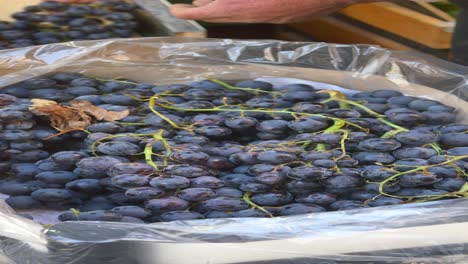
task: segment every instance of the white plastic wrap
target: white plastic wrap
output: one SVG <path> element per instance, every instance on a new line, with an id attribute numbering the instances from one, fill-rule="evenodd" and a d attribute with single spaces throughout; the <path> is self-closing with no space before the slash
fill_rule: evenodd
<path id="1" fill-rule="evenodd" d="M 267 219 L 225 219 L 145 224 L 94 222 L 67 222 L 54 225 L 45 230 L 41 225 L 17 215 L 0 200 L 0 263 L 159 263 L 163 264 L 194 263 L 427 263 L 468 263 L 468 209 L 468 201 L 464 199 L 425 203 Z M 354 90 L 397 89 L 404 93 L 438 100 L 460 109 L 460 120 L 467 121 L 468 69 L 418 54 L 399 53 L 371 46 L 336 45 L 321 43 L 297 43 L 273 41 L 206 40 L 171 38 L 148 38 L 56 44 L 12 50 L 0 51 L 0 87 L 55 71 L 72 71 L 102 78 L 126 77 L 142 82 L 162 84 L 183 83 L 208 77 L 232 80 L 255 78 L 266 78 L 274 83 L 289 81 L 294 78 L 306 81 L 314 81 Z"/>

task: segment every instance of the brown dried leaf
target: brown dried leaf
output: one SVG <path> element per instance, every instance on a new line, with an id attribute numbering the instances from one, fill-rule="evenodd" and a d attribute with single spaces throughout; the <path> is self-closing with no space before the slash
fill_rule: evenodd
<path id="1" fill-rule="evenodd" d="M 32 113 L 42 116 L 48 116 L 51 122 L 51 126 L 61 132 L 64 133 L 77 130 L 83 130 L 95 121 L 114 121 L 119 120 L 125 117 L 129 114 L 129 110 L 120 112 L 110 111 L 95 106 L 87 101 L 71 101 L 69 106 L 61 105 L 54 101 L 41 99 L 32 99 L 32 106 L 29 108 Z"/>
<path id="2" fill-rule="evenodd" d="M 129 115 L 129 111 L 127 110 L 119 112 L 113 111 L 108 111 L 99 107 L 98 107 L 87 101 L 71 101 L 71 107 L 77 109 L 78 111 L 82 111 L 87 114 L 93 116 L 96 120 L 101 121 L 116 121 L 121 119 Z"/>

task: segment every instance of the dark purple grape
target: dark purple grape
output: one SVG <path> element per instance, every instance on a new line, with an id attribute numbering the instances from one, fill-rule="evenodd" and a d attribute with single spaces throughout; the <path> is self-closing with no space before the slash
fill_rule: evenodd
<path id="1" fill-rule="evenodd" d="M 180 198 L 176 197 L 169 196 L 169 197 L 154 199 L 147 201 L 145 205 L 145 208 L 155 214 L 171 211 L 180 210 L 185 210 L 189 208 L 189 202 L 186 201 Z"/>
<path id="2" fill-rule="evenodd" d="M 229 118 L 224 121 L 224 124 L 228 127 L 232 129 L 237 131 L 244 130 L 255 127 L 258 121 L 257 119 L 250 117 L 236 117 L 232 118 Z"/>
<path id="3" fill-rule="evenodd" d="M 369 138 L 371 139 L 366 139 L 358 143 L 358 148 L 364 151 L 386 152 L 395 150 L 401 147 L 401 143 L 393 139 L 375 138 Z"/>
<path id="4" fill-rule="evenodd" d="M 112 211 L 104 210 L 96 210 L 94 211 L 82 212 L 78 215 L 77 220 L 82 221 L 106 221 L 117 222 L 121 221 L 121 220 L 123 216 L 122 215 Z"/>
<path id="5" fill-rule="evenodd" d="M 468 155 L 468 147 L 454 147 L 456 148 L 451 148 L 447 150 L 447 155 L 452 156 L 461 156 Z"/>
<path id="6" fill-rule="evenodd" d="M 295 84 L 290 84 L 283 86 L 281 86 L 274 89 L 276 90 L 285 91 L 289 91 L 293 92 L 298 91 L 313 91 L 316 89 L 312 86 L 304 84 L 297 83 Z"/>
<path id="7" fill-rule="evenodd" d="M 47 172 L 42 172 L 36 175 L 35 179 L 39 180 L 47 184 L 60 185 L 64 185 L 69 182 L 77 179 L 77 177 L 74 173 L 67 171 L 45 171 Z"/>
<path id="8" fill-rule="evenodd" d="M 343 210 L 347 210 L 358 209 L 368 207 L 362 203 L 362 202 L 350 200 L 340 200 L 331 204 L 330 207 L 331 209 L 339 211 Z"/>
<path id="9" fill-rule="evenodd" d="M 199 177 L 198 177 L 191 179 L 190 184 L 191 187 L 194 188 L 219 188 L 224 186 L 224 181 L 215 177 L 211 176 L 201 176 Z"/>
<path id="10" fill-rule="evenodd" d="M 311 132 L 315 132 L 327 127 L 328 125 L 327 123 L 316 120 L 312 118 L 303 118 L 305 119 L 301 119 L 294 121 L 290 121 L 288 124 L 289 128 L 300 133 Z"/>
<path id="11" fill-rule="evenodd" d="M 223 187 L 214 190 L 216 195 L 216 197 L 225 197 L 236 198 L 240 198 L 243 196 L 243 192 L 235 188 L 227 187 Z"/>
<path id="12" fill-rule="evenodd" d="M 319 113 L 327 109 L 327 106 L 322 104 L 316 104 L 308 102 L 298 102 L 300 103 L 296 103 L 292 108 L 293 111 L 298 112 L 305 113 L 309 113 L 313 114 L 315 113 Z"/>
<path id="13" fill-rule="evenodd" d="M 251 152 L 238 152 L 240 153 L 231 154 L 233 155 L 229 156 L 229 161 L 235 164 L 245 164 L 247 165 L 252 164 L 252 165 L 257 163 L 259 162 L 257 158 L 258 154 L 259 153 Z"/>
<path id="14" fill-rule="evenodd" d="M 304 214 L 315 213 L 327 211 L 322 207 L 318 205 L 296 203 L 292 203 L 292 204 L 285 205 L 279 208 L 278 207 L 277 213 L 278 215 L 283 216 L 297 215 Z"/>
<path id="15" fill-rule="evenodd" d="M 219 178 L 225 183 L 223 184 L 227 187 L 238 187 L 242 184 L 247 183 L 256 182 L 256 178 L 245 174 L 227 174 Z"/>
<path id="16" fill-rule="evenodd" d="M 265 184 L 252 182 L 254 183 L 249 183 L 241 184 L 239 188 L 241 190 L 245 192 L 257 193 L 261 193 L 270 191 L 272 189 L 271 186 Z"/>
<path id="17" fill-rule="evenodd" d="M 108 170 L 116 164 L 123 162 L 116 157 L 104 156 L 99 157 L 90 157 L 81 159 L 76 165 L 80 170 L 78 176 L 85 178 L 100 178 L 105 177 Z"/>
<path id="18" fill-rule="evenodd" d="M 16 162 L 20 162 L 25 163 L 30 162 L 34 162 L 48 158 L 50 154 L 46 151 L 42 150 L 30 150 L 28 151 L 22 152 L 15 155 L 11 157 L 11 161 L 12 160 Z"/>
<path id="19" fill-rule="evenodd" d="M 380 184 L 378 183 L 368 183 L 364 185 L 363 188 L 365 191 L 378 193 L 380 192 L 379 187 L 380 189 Z M 385 184 L 383 187 L 383 191 L 386 193 L 394 193 L 400 190 L 400 186 L 395 184 Z"/>
<path id="20" fill-rule="evenodd" d="M 138 145 L 128 142 L 115 142 L 112 141 L 108 142 L 102 143 L 97 146 L 97 150 L 102 153 L 106 155 L 117 156 L 128 156 L 135 155 L 141 152 L 142 151 Z"/>
<path id="21" fill-rule="evenodd" d="M 133 162 L 130 162 L 126 163 L 118 163 L 111 167 L 107 172 L 108 176 L 114 176 L 124 174 L 131 174 L 148 175 L 152 174 L 156 172 L 155 168 L 145 163 Z"/>
<path id="22" fill-rule="evenodd" d="M 456 113 L 446 112 L 440 112 L 428 111 L 422 113 L 426 120 L 425 124 L 426 123 L 432 125 L 438 125 L 449 124 L 455 122 L 457 117 Z"/>
<path id="23" fill-rule="evenodd" d="M 280 134 L 284 133 L 288 131 L 288 122 L 283 120 L 268 120 L 259 123 L 256 128 L 259 131 L 267 133 Z"/>
<path id="24" fill-rule="evenodd" d="M 165 168 L 164 171 L 165 174 L 182 176 L 188 178 L 192 178 L 207 175 L 214 175 L 214 172 L 202 167 L 193 165 L 183 164 L 180 164 L 176 165 L 171 165 Z"/>
<path id="25" fill-rule="evenodd" d="M 203 201 L 216 197 L 216 194 L 212 189 L 208 188 L 186 188 L 188 189 L 181 190 L 177 195 L 178 197 L 188 201 L 196 202 Z"/>
<path id="26" fill-rule="evenodd" d="M 332 176 L 334 177 L 329 177 L 320 181 L 327 188 L 340 189 L 349 188 L 353 188 L 358 187 L 361 183 L 361 181 L 357 178 L 350 176 Z"/>
<path id="27" fill-rule="evenodd" d="M 148 176 L 144 175 L 136 174 L 124 174 L 120 175 L 114 176 L 110 178 L 110 184 L 113 186 L 126 189 L 129 188 L 141 187 L 147 184 L 148 184 L 149 180 Z"/>
<path id="28" fill-rule="evenodd" d="M 263 206 L 279 206 L 287 204 L 291 202 L 294 198 L 290 193 L 257 193 L 259 194 L 254 194 L 251 198 L 252 201 L 256 204 Z"/>
<path id="29" fill-rule="evenodd" d="M 104 190 L 102 186 L 100 184 L 99 180 L 95 179 L 78 179 L 80 180 L 76 180 L 69 182 L 65 185 L 67 189 L 79 192 L 88 193 L 94 194 L 103 192 Z"/>
<path id="30" fill-rule="evenodd" d="M 313 91 L 287 91 L 286 93 L 282 94 L 281 98 L 287 101 L 297 102 L 300 101 L 313 101 L 317 96 L 317 94 Z"/>
<path id="31" fill-rule="evenodd" d="M 371 207 L 385 206 L 402 204 L 403 202 L 403 200 L 397 198 L 391 197 L 380 196 L 373 200 L 372 199 L 367 202 L 367 206 L 368 205 Z"/>
<path id="32" fill-rule="evenodd" d="M 312 193 L 307 195 L 296 197 L 295 201 L 301 203 L 310 204 L 323 205 L 321 206 L 328 205 L 332 203 L 333 203 L 337 200 L 335 195 L 326 193 Z"/>
<path id="33" fill-rule="evenodd" d="M 236 211 L 232 213 L 232 217 L 267 217 L 269 216 L 265 213 L 261 211 L 254 209 L 246 209 L 244 210 Z"/>
<path id="34" fill-rule="evenodd" d="M 4 182 L 0 184 L 0 193 L 7 194 L 5 195 L 17 196 L 28 195 L 35 191 L 46 187 L 44 183 L 36 181 L 31 181 L 27 182 Z"/>
<path id="35" fill-rule="evenodd" d="M 218 126 L 201 126 L 203 127 L 199 127 L 194 130 L 197 134 L 211 138 L 222 138 L 231 135 L 232 131 L 229 129 L 224 127 Z"/>
<path id="36" fill-rule="evenodd" d="M 98 91 L 97 89 L 93 87 L 83 86 L 74 86 L 76 87 L 71 87 L 64 90 L 67 93 L 76 96 L 97 95 Z M 101 96 L 100 98 L 102 98 Z"/>
<path id="37" fill-rule="evenodd" d="M 190 184 L 190 180 L 184 177 L 180 176 L 177 176 L 173 175 L 175 176 L 171 176 L 157 177 L 152 179 L 149 183 L 152 186 L 156 188 L 160 188 L 164 190 L 173 190 L 186 188 L 191 185 Z"/>
<path id="38" fill-rule="evenodd" d="M 308 194 L 316 191 L 322 187 L 319 183 L 315 182 L 311 182 L 296 180 L 292 180 L 287 183 L 286 186 L 287 191 L 293 194 Z"/>
<path id="39" fill-rule="evenodd" d="M 189 220 L 204 219 L 205 217 L 201 214 L 197 212 L 189 211 L 170 211 L 172 212 L 167 212 L 160 215 L 160 220 L 163 221 L 180 221 Z"/>
<path id="40" fill-rule="evenodd" d="M 226 171 L 233 168 L 235 166 L 225 157 L 220 156 L 218 157 L 212 157 L 214 156 L 210 157 L 206 163 L 206 166 L 211 169 L 217 170 L 221 170 Z"/>
<path id="41" fill-rule="evenodd" d="M 308 152 L 304 152 L 300 154 L 300 158 L 307 161 L 313 161 L 322 159 L 330 159 L 335 155 L 331 152 L 321 151 L 310 151 Z"/>
<path id="42" fill-rule="evenodd" d="M 273 90 L 273 86 L 272 84 L 267 82 L 259 81 L 246 80 L 246 81 L 237 82 L 235 85 L 236 87 L 247 88 L 259 89 L 265 91 L 269 91 Z"/>
<path id="43" fill-rule="evenodd" d="M 36 200 L 43 202 L 61 202 L 65 200 L 70 200 L 72 197 L 71 193 L 68 190 L 64 189 L 44 188 L 46 189 L 39 189 L 31 193 L 31 197 L 35 199 Z"/>
<path id="44" fill-rule="evenodd" d="M 287 163 L 293 161 L 297 158 L 294 154 L 287 153 L 275 151 L 264 151 L 266 152 L 262 152 L 258 153 L 257 158 L 260 161 L 269 164 L 282 164 Z"/>
<path id="45" fill-rule="evenodd" d="M 42 207 L 41 203 L 30 196 L 12 196 L 8 198 L 5 201 L 8 205 L 14 209 L 38 209 Z"/>
<path id="46" fill-rule="evenodd" d="M 442 180 L 442 177 L 439 176 L 435 174 L 428 172 L 417 172 L 419 173 L 415 173 L 405 174 L 399 177 L 398 176 L 399 185 L 405 187 L 417 187 L 422 186 L 431 185 L 438 182 Z"/>
<path id="47" fill-rule="evenodd" d="M 34 178 L 34 176 L 44 171 L 39 168 L 39 167 L 32 163 L 17 163 L 11 165 L 11 170 L 10 172 L 16 177 L 21 180 L 30 180 Z"/>
<path id="48" fill-rule="evenodd" d="M 466 133 L 447 133 L 440 136 L 440 142 L 444 145 L 450 146 L 453 147 L 463 147 L 468 146 L 468 134 Z"/>
<path id="49" fill-rule="evenodd" d="M 93 124 L 89 126 L 88 126 L 87 130 L 90 132 L 94 133 L 99 132 L 104 133 L 115 134 L 121 132 L 123 132 L 124 128 L 122 126 L 112 122 L 102 122 L 100 123 Z"/>
<path id="50" fill-rule="evenodd" d="M 429 164 L 429 162 L 428 161 L 424 159 L 414 158 L 407 158 L 405 159 L 398 160 L 393 164 L 395 165 L 395 169 L 399 171 L 406 171 L 414 169 L 420 166 L 425 166 Z"/>
<path id="51" fill-rule="evenodd" d="M 222 197 L 218 197 L 202 202 L 203 206 L 210 210 L 221 211 L 237 211 L 246 209 L 250 206 L 247 203 L 242 200 L 237 198 Z"/>
<path id="52" fill-rule="evenodd" d="M 361 176 L 364 178 L 370 181 L 377 182 L 382 181 L 390 177 L 398 172 L 391 169 L 383 166 L 374 165 L 364 166 Z"/>
<path id="53" fill-rule="evenodd" d="M 387 153 L 375 152 L 356 152 L 352 157 L 357 160 L 358 160 L 361 165 L 372 164 L 380 163 L 385 164 L 389 164 L 394 162 L 395 158 L 391 155 Z"/>
<path id="54" fill-rule="evenodd" d="M 443 179 L 440 181 L 435 183 L 433 186 L 438 189 L 447 191 L 452 192 L 459 191 L 466 183 L 466 181 L 462 179 L 448 178 L 447 179 Z"/>
<path id="55" fill-rule="evenodd" d="M 205 214 L 205 218 L 211 219 L 224 218 L 230 218 L 235 217 L 230 212 L 214 211 L 212 211 Z"/>
<path id="56" fill-rule="evenodd" d="M 186 163 L 203 164 L 207 162 L 210 157 L 208 154 L 202 152 L 190 151 L 175 151 L 171 156 L 172 159 L 178 162 L 182 163 Z"/>
<path id="57" fill-rule="evenodd" d="M 130 198 L 135 199 L 147 200 L 157 198 L 164 196 L 165 192 L 164 190 L 158 188 L 152 187 L 137 187 L 135 188 L 130 188 L 125 191 L 125 196 Z"/>
<path id="58" fill-rule="evenodd" d="M 388 120 L 393 123 L 399 125 L 412 126 L 423 122 L 427 119 L 426 118 L 423 114 L 419 113 L 408 112 L 387 114 L 387 110 L 386 115 Z"/>
<path id="59" fill-rule="evenodd" d="M 375 97 L 386 98 L 390 98 L 399 96 L 403 96 L 403 94 L 401 92 L 393 90 L 376 90 L 372 92 L 371 92 L 370 96 Z"/>
<path id="60" fill-rule="evenodd" d="M 36 141 L 26 141 L 24 142 L 11 142 L 10 145 L 11 148 L 23 151 L 33 150 L 40 149 L 44 147 L 44 145 L 42 142 Z M 1 146 L 3 146 L 2 142 L 0 142 L 0 143 L 0 150 L 4 150 L 7 148 Z"/>
<path id="61" fill-rule="evenodd" d="M 325 179 L 332 176 L 333 174 L 330 170 L 323 168 L 308 166 L 300 166 L 298 167 L 293 168 L 288 172 L 287 176 L 291 178 L 300 180 L 309 181 L 314 181 L 322 179 Z"/>
<path id="62" fill-rule="evenodd" d="M 355 200 L 363 202 L 374 198 L 380 195 L 378 192 L 360 191 L 356 191 L 352 192 L 349 198 L 353 200 Z"/>
<path id="63" fill-rule="evenodd" d="M 419 147 L 412 147 L 408 148 L 401 148 L 393 152 L 393 156 L 398 159 L 414 158 L 427 159 L 433 156 L 437 155 L 437 151 L 431 148 Z"/>
<path id="64" fill-rule="evenodd" d="M 426 170 L 438 176 L 445 178 L 456 178 L 460 175 L 457 174 L 459 174 L 455 168 L 449 165 L 445 166 L 442 166 L 429 168 Z"/>
<path id="65" fill-rule="evenodd" d="M 121 215 L 124 216 L 134 217 L 140 219 L 146 218 L 147 217 L 151 215 L 150 212 L 146 211 L 144 208 L 137 206 L 120 206 L 113 208 L 111 211 Z"/>
<path id="66" fill-rule="evenodd" d="M 21 130 L 3 130 L 5 131 L 0 131 L 0 140 L 2 140 L 14 142 L 22 142 L 30 140 L 34 137 L 32 135 L 30 132 Z"/>

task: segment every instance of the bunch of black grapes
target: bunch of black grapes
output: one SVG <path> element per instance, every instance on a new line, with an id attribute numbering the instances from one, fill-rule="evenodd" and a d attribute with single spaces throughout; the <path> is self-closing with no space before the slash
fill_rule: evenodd
<path id="1" fill-rule="evenodd" d="M 138 25 L 137 21 L 132 13 L 138 6 L 119 0 L 98 0 L 90 4 L 68 4 L 59 2 L 49 1 L 43 2 L 37 5 L 29 6 L 25 7 L 24 11 L 13 14 L 12 16 L 15 20 L 12 22 L 0 21 L 0 49 L 25 47 L 30 46 L 77 40 L 91 40 L 115 38 L 126 38 L 135 36 Z"/>
<path id="2" fill-rule="evenodd" d="M 243 81 L 231 84 L 217 80 L 206 80 L 189 83 L 158 86 L 127 80 L 103 80 L 72 73 L 56 73 L 31 79 L 1 89 L 0 108 L 0 193 L 11 196 L 5 201 L 17 211 L 40 208 L 62 210 L 59 220 L 121 221 L 137 223 L 212 218 L 251 217 L 270 217 L 365 208 L 444 199 L 461 198 L 467 196 L 468 125 L 456 123 L 456 109 L 433 100 L 406 96 L 397 91 L 383 90 L 356 93 L 348 96 L 332 91 L 320 91 L 302 83 L 278 87 L 259 81 Z M 74 100 L 84 100 L 110 111 L 130 110 L 130 115 L 117 122 L 100 122 L 90 125 L 86 130 L 57 135 L 46 117 L 33 115 L 29 110 L 31 98 L 42 98 L 64 103 Z"/>

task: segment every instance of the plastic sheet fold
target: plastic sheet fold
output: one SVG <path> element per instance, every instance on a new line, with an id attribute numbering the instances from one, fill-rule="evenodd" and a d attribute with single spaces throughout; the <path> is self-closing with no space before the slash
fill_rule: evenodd
<path id="1" fill-rule="evenodd" d="M 47 228 L 19 215 L 0 200 L 0 263 L 159 263 L 163 264 L 194 263 L 318 263 L 323 264 L 348 263 L 468 263 L 468 199 L 434 202 L 266 219 L 256 218 L 203 220 L 148 224 L 93 222 L 69 222 L 56 224 Z M 272 41 L 165 38 L 146 38 L 63 43 L 0 51 L 0 88 L 29 78 L 60 71 L 71 71 L 102 78 L 126 77 L 141 82 L 161 84 L 180 83 L 212 77 L 228 80 L 264 78 L 277 82 L 286 81 L 291 78 L 335 85 L 342 88 L 362 91 L 380 89 L 395 89 L 409 95 L 415 95 L 438 100 L 460 109 L 460 121 L 467 122 L 468 68 L 420 54 L 396 52 L 373 46 Z"/>

